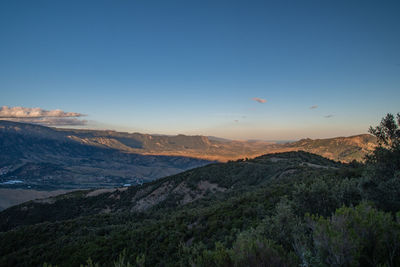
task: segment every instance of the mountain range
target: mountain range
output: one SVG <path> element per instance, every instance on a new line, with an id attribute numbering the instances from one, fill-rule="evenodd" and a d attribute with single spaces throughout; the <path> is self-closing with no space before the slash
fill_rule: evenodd
<path id="1" fill-rule="evenodd" d="M 30 201 L 4 210 L 0 214 L 0 266 L 49 266 L 53 264 L 60 266 L 78 266 L 86 262 L 86 266 L 133 266 L 294 266 L 309 264 L 310 258 L 303 258 L 304 253 L 322 266 L 330 266 L 331 258 L 352 255 L 339 260 L 348 262 L 357 260 L 360 266 L 375 266 L 372 261 L 384 262 L 392 256 L 393 267 L 400 263 L 398 244 L 400 233 L 398 226 L 389 213 L 384 213 L 364 204 L 363 200 L 375 201 L 364 193 L 363 184 L 368 183 L 364 175 L 368 173 L 363 164 L 356 163 L 346 164 L 330 160 L 314 154 L 299 151 L 264 155 L 256 158 L 222 163 L 214 163 L 140 185 L 118 188 L 82 190 L 44 199 Z M 375 244 L 380 242 L 389 248 L 387 253 Z M 330 231 L 321 231 L 326 223 L 331 223 Z M 359 222 L 353 230 L 352 215 Z M 345 250 L 349 244 L 357 249 Z M 365 233 L 366 238 L 360 239 L 359 234 Z M 377 232 L 377 223 L 383 230 Z M 376 259 L 378 251 L 381 258 Z"/>
<path id="2" fill-rule="evenodd" d="M 301 150 L 318 154 L 331 159 L 345 162 L 349 162 L 353 160 L 362 160 L 365 154 L 373 150 L 376 145 L 375 137 L 368 134 L 364 134 L 348 137 L 341 137 L 325 139 L 305 139 L 295 142 L 287 142 L 281 143 L 269 141 L 252 140 L 246 141 L 224 139 L 215 137 L 178 135 L 172 136 L 143 134 L 139 133 L 129 133 L 110 131 L 63 129 L 57 129 L 58 132 L 64 133 L 66 137 L 81 143 L 94 146 L 111 148 L 126 152 L 148 155 L 158 155 L 181 156 L 224 162 L 231 160 L 236 160 L 242 158 L 250 158 L 270 153 Z"/>
<path id="3" fill-rule="evenodd" d="M 44 184 L 49 187 L 66 186 L 63 177 L 50 176 L 45 173 L 59 173 L 60 167 L 69 170 L 84 166 L 114 173 L 120 168 L 139 166 L 151 168 L 153 164 L 168 166 L 184 162 L 187 170 L 160 178 L 150 178 L 134 184 L 119 184 L 118 173 L 111 180 L 92 182 L 89 189 L 80 188 L 72 176 L 68 182 L 76 186 L 72 192 L 29 201 L 0 211 L 0 266 L 81 266 L 124 266 L 344 266 L 400 266 L 400 229 L 395 214 L 399 209 L 398 193 L 399 147 L 388 149 L 380 146 L 373 150 L 365 162 L 353 161 L 375 147 L 375 139 L 368 135 L 318 140 L 304 139 L 296 142 L 281 144 L 264 144 L 269 147 L 289 151 L 224 162 L 212 162 L 188 157 L 144 155 L 134 153 L 126 148 L 144 149 L 154 145 L 149 137 L 143 143 L 131 141 L 126 133 L 78 130 L 74 136 L 71 131 L 22 124 L 4 123 L 1 137 L 2 157 L 8 165 L 2 168 L 2 178 L 15 179 L 4 182 L 2 186 L 12 188 L 28 182 L 40 188 Z M 177 148 L 199 150 L 205 146 L 235 142 L 204 137 L 162 136 L 164 147 L 170 147 L 169 153 Z M 304 151 L 296 151 L 300 148 L 333 157 L 348 157 L 349 163 L 337 161 Z M 116 149 L 121 140 L 126 147 Z M 40 180 L 21 179 L 33 176 Z M 253 142 L 243 142 L 251 148 Z M 204 165 L 193 168 L 194 164 Z M 92 140 L 102 140 L 98 144 Z"/>
<path id="4" fill-rule="evenodd" d="M 210 160 L 225 161 L 258 156 L 266 153 L 302 150 L 322 155 L 331 159 L 345 162 L 349 162 L 353 160 L 362 160 L 364 155 L 373 150 L 376 145 L 376 140 L 374 136 L 367 134 L 363 134 L 347 137 L 340 137 L 324 139 L 303 139 L 293 142 L 278 142 L 255 140 L 244 141 L 227 139 L 215 137 L 198 135 L 194 136 L 180 135 L 173 136 L 149 134 L 118 132 L 109 130 L 90 130 L 72 129 L 52 128 L 30 124 L 5 121 L 0 121 L 0 130 L 3 135 L 9 135 L 16 134 L 27 137 L 41 139 L 63 141 L 61 142 L 75 141 L 88 147 L 109 148 L 120 151 L 144 155 L 158 155 L 181 156 Z M 12 145 L 10 140 L 9 145 Z"/>
<path id="5" fill-rule="evenodd" d="M 223 240 L 225 235 L 231 235 L 241 229 L 246 229 L 257 221 L 278 202 L 280 197 L 295 191 L 294 183 L 315 178 L 322 174 L 331 175 L 344 171 L 347 167 L 340 163 L 304 152 L 285 152 L 287 153 L 265 155 L 254 159 L 233 161 L 226 163 L 215 163 L 141 185 L 121 188 L 83 190 L 44 199 L 31 201 L 6 209 L 0 213 L 0 244 L 3 249 L 0 255 L 0 265 L 38 265 L 48 262 L 62 266 L 78 266 L 89 257 L 106 265 L 111 265 L 110 260 L 118 256 L 107 248 L 111 243 L 117 253 L 127 248 L 129 253 L 146 252 L 146 266 L 176 266 L 180 258 L 178 248 L 180 242 L 188 246 L 200 242 L 212 245 L 214 241 Z M 168 246 L 170 251 L 168 258 L 160 255 Z"/>
<path id="6" fill-rule="evenodd" d="M 210 161 L 186 157 L 172 156 L 142 155 L 135 153 L 129 153 L 115 148 L 86 144 L 76 141 L 64 131 L 42 126 L 14 122 L 0 121 L 0 188 L 15 188 L 51 190 L 58 189 L 70 189 L 100 187 L 117 187 L 126 184 L 141 184 L 161 177 L 178 173 L 182 171 L 210 163 Z"/>
<path id="7" fill-rule="evenodd" d="M 282 143 L 263 141 L 237 141 L 214 137 L 177 135 L 172 136 L 92 130 L 64 129 L 0 120 L 0 190 L 0 209 L 42 196 L 55 195 L 43 191 L 72 190 L 90 188 L 114 188 L 145 183 L 163 177 L 175 174 L 193 168 L 209 164 L 216 161 L 223 162 L 245 158 L 251 158 L 270 153 L 294 151 L 305 151 L 321 155 L 330 159 L 345 162 L 349 162 L 353 160 L 362 160 L 364 156 L 376 146 L 375 136 L 363 135 L 325 139 L 303 139 L 299 141 Z M 14 189 L 26 190 L 18 193 Z"/>

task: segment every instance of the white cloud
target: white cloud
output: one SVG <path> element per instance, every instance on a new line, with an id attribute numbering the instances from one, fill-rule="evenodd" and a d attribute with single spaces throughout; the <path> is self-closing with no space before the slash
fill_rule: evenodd
<path id="1" fill-rule="evenodd" d="M 80 117 L 85 115 L 79 113 L 73 112 L 65 112 L 61 110 L 57 109 L 58 110 L 50 110 L 50 111 L 39 108 L 12 107 L 4 106 L 0 108 L 0 118 L 31 118 L 54 117 Z"/>
<path id="2" fill-rule="evenodd" d="M 331 118 L 335 115 L 330 114 L 323 117 L 327 118 Z"/>
<path id="3" fill-rule="evenodd" d="M 5 106 L 0 108 L 0 119 L 21 122 L 37 124 L 48 126 L 77 126 L 86 125 L 87 121 L 78 119 L 76 118 L 78 117 L 86 116 L 84 114 L 73 112 L 65 112 L 59 109 L 55 110 L 46 110 L 39 108 L 12 107 L 11 107 Z"/>
<path id="4" fill-rule="evenodd" d="M 314 109 L 318 108 L 318 105 L 314 105 L 310 107 L 310 109 Z"/>

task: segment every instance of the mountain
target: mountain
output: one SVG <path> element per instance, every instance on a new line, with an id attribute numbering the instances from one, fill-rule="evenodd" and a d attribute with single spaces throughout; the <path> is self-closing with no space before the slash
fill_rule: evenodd
<path id="1" fill-rule="evenodd" d="M 270 244 L 264 257 L 272 257 L 276 263 L 270 266 L 299 266 L 300 260 L 293 251 L 290 231 L 303 231 L 301 221 L 296 222 L 298 214 L 317 213 L 327 216 L 343 205 L 357 205 L 360 201 L 359 185 L 361 165 L 350 165 L 337 162 L 306 152 L 287 152 L 261 156 L 253 159 L 211 164 L 141 185 L 122 188 L 85 190 L 40 200 L 31 201 L 0 212 L 0 266 L 38 266 L 46 262 L 63 266 L 78 266 L 89 258 L 108 267 L 115 261 L 131 262 L 141 266 L 186 266 L 194 263 L 198 266 L 246 266 L 250 264 L 222 264 L 221 260 L 230 261 L 228 257 L 235 257 L 241 253 L 253 253 L 249 242 L 261 234 L 275 241 L 254 241 L 262 247 Z M 230 254 L 230 247 L 236 250 Z"/>
<path id="2" fill-rule="evenodd" d="M 365 155 L 373 151 L 377 145 L 376 137 L 368 134 L 363 134 L 359 135 L 347 137 L 340 137 L 324 139 L 304 139 L 294 142 L 283 144 L 277 149 L 285 152 L 285 148 L 288 151 L 297 151 L 301 150 L 320 155 L 324 157 L 338 161 L 349 162 L 353 160 L 360 161 L 364 160 Z"/>
<path id="3" fill-rule="evenodd" d="M 366 134 L 347 137 L 341 137 L 325 139 L 305 139 L 295 142 L 286 142 L 282 143 L 258 140 L 244 141 L 231 140 L 215 137 L 176 135 L 177 136 L 155 135 L 109 131 L 64 129 L 54 129 L 66 137 L 84 144 L 106 148 L 111 148 L 126 152 L 148 155 L 164 155 L 183 156 L 225 162 L 229 160 L 236 160 L 242 158 L 250 158 L 262 155 L 268 153 L 273 153 L 289 151 L 305 151 L 317 154 L 331 159 L 345 162 L 349 162 L 355 160 L 361 161 L 366 154 L 374 149 L 376 145 L 376 139 L 372 135 Z"/>
<path id="4" fill-rule="evenodd" d="M 210 163 L 209 161 L 187 157 L 142 155 L 131 153 L 109 147 L 92 145 L 79 142 L 68 136 L 66 132 L 47 127 L 22 123 L 4 121 L 0 121 L 0 187 L 7 188 L 44 189 L 48 190 L 59 189 L 70 189 L 98 187 L 117 187 L 126 184 L 138 184 L 156 179 L 165 176 L 181 172 L 185 170 Z"/>
<path id="5" fill-rule="evenodd" d="M 98 263 L 102 266 L 314 266 L 375 266 L 379 265 L 400 266 L 400 229 L 394 213 L 399 212 L 400 205 L 394 197 L 399 192 L 398 177 L 398 151 L 388 151 L 390 155 L 377 162 L 343 164 L 306 152 L 288 152 L 265 155 L 252 159 L 210 164 L 141 185 L 121 188 L 83 190 L 45 199 L 27 202 L 0 212 L 0 266 L 38 266 L 49 263 L 59 266 L 78 266 L 86 261 L 88 267 Z M 372 185 L 378 189 L 369 194 Z"/>
<path id="6" fill-rule="evenodd" d="M 269 148 L 272 143 L 263 141 L 257 142 L 235 141 L 214 137 L 178 135 L 174 136 L 158 135 L 153 135 L 137 133 L 127 133 L 111 131 L 81 130 L 75 130 L 71 129 L 67 130 L 57 129 L 59 131 L 64 133 L 66 137 L 81 143 L 101 147 L 106 147 L 120 150 L 125 152 L 142 154 L 147 155 L 157 155 L 180 156 L 199 158 L 209 160 L 225 161 L 254 156 L 264 154 Z"/>
<path id="7" fill-rule="evenodd" d="M 304 139 L 296 142 L 280 143 L 261 141 L 239 141 L 223 139 L 215 137 L 177 135 L 172 136 L 90 130 L 64 129 L 51 128 L 37 125 L 5 121 L 0 121 L 0 189 L 23 189 L 52 191 L 88 188 L 120 187 L 148 182 L 158 178 L 178 173 L 185 170 L 211 163 L 211 160 L 226 161 L 259 156 L 263 154 L 290 151 L 308 151 L 335 160 L 346 162 L 354 160 L 363 160 L 364 155 L 373 149 L 376 144 L 375 138 L 369 135 L 363 135 L 314 140 Z M 7 207 L 7 203 L 21 203 L 11 194 L 0 194 L 0 202 L 3 208 Z M 39 192 L 31 192 L 32 199 L 43 194 Z M 24 197 L 20 201 L 28 199 Z"/>
<path id="8" fill-rule="evenodd" d="M 242 158 L 249 158 L 262 155 L 268 153 L 273 153 L 289 151 L 297 151 L 301 150 L 321 155 L 328 158 L 345 162 L 349 162 L 353 160 L 362 160 L 365 154 L 373 150 L 376 145 L 376 140 L 373 136 L 366 134 L 354 136 L 311 140 L 313 139 L 305 139 L 295 142 L 286 142 L 284 143 L 254 140 L 252 141 L 244 141 L 230 140 L 216 137 L 176 135 L 177 136 L 156 135 L 120 132 L 105 130 L 60 129 L 20 123 L 16 123 L 4 121 L 0 121 L 0 129 L 5 135 L 7 132 L 15 134 L 18 133 L 24 136 L 43 138 L 53 140 L 58 140 L 63 142 L 72 141 L 92 147 L 105 148 L 109 148 L 123 152 L 145 155 L 158 155 L 181 156 L 211 160 L 215 160 L 225 162 L 229 160 L 236 160 Z"/>
<path id="9" fill-rule="evenodd" d="M 347 137 L 340 137 L 324 139 L 303 139 L 299 141 L 282 143 L 256 140 L 248 141 L 244 141 L 230 140 L 216 137 L 194 136 L 179 135 L 175 136 L 165 136 L 134 133 L 126 133 L 111 131 L 79 130 L 65 130 L 57 129 L 57 131 L 64 133 L 67 137 L 83 144 L 116 149 L 126 152 L 150 155 L 163 155 L 184 156 L 224 162 L 231 160 L 236 160 L 242 158 L 250 158 L 262 155 L 268 153 L 274 153 L 290 151 L 305 151 L 317 154 L 331 159 L 345 162 L 349 162 L 353 160 L 362 161 L 364 156 L 375 148 L 376 144 L 376 139 L 373 135 L 366 134 Z"/>
<path id="10" fill-rule="evenodd" d="M 338 173 L 340 169 L 347 169 L 346 165 L 304 152 L 288 152 L 286 153 L 265 155 L 254 159 L 223 163 L 216 163 L 190 170 L 141 185 L 122 188 L 85 190 L 40 200 L 32 201 L 6 209 L 0 213 L 0 245 L 3 249 L 0 253 L 0 265 L 39 265 L 46 261 L 61 266 L 78 266 L 89 257 L 108 265 L 110 259 L 117 257 L 108 246 L 112 244 L 118 253 L 127 247 L 129 251 L 134 247 L 147 252 L 146 259 L 149 266 L 164 265 L 160 261 L 161 253 L 165 253 L 165 245 L 170 246 L 171 254 L 166 265 L 175 266 L 171 263 L 177 260 L 179 243 L 213 242 L 220 239 L 229 232 L 248 228 L 276 204 L 280 197 L 294 190 L 293 183 L 311 179 L 322 174 L 329 175 Z M 173 232 L 179 236 L 169 236 Z"/>
<path id="11" fill-rule="evenodd" d="M 252 189 L 281 179 L 291 177 L 296 177 L 322 169 L 333 171 L 345 165 L 305 152 L 288 152 L 281 154 L 269 154 L 250 160 L 242 160 L 226 163 L 215 163 L 151 182 L 142 185 L 129 187 L 104 189 L 97 189 L 89 191 L 79 191 L 64 195 L 51 198 L 33 201 L 10 208 L 0 214 L 0 231 L 8 230 L 18 225 L 38 223 L 45 221 L 54 221 L 72 219 L 83 214 L 88 215 L 121 212 L 143 212 L 156 207 L 164 207 L 175 208 L 202 199 L 220 194 L 230 195 Z"/>

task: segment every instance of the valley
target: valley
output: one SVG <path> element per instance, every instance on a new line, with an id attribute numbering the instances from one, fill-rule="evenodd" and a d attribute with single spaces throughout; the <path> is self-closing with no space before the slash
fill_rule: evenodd
<path id="1" fill-rule="evenodd" d="M 370 135 L 364 135 L 315 140 L 309 139 L 286 143 L 278 143 L 263 141 L 236 141 L 212 137 L 179 135 L 175 136 L 167 136 L 109 131 L 65 129 L 52 128 L 30 124 L 6 121 L 2 120 L 0 124 L 0 189 L 10 189 L 35 190 L 44 193 L 40 194 L 28 194 L 20 200 L 8 199 L 8 194 L 2 194 L 3 202 L 3 208 L 7 208 L 12 203 L 19 203 L 23 200 L 29 200 L 56 190 L 75 190 L 93 188 L 114 188 L 138 185 L 193 168 L 216 162 L 225 162 L 245 158 L 252 158 L 268 153 L 295 151 L 306 151 L 344 162 L 349 162 L 353 160 L 363 160 L 364 156 L 376 146 L 376 139 Z"/>

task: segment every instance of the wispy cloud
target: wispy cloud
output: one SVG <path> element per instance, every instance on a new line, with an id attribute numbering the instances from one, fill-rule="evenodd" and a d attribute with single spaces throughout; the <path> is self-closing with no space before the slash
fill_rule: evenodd
<path id="1" fill-rule="evenodd" d="M 43 125 L 48 126 L 77 126 L 86 125 L 87 121 L 83 120 L 77 119 L 79 117 L 86 116 L 84 114 L 73 112 L 65 112 L 59 109 L 55 110 L 46 110 L 39 108 L 13 107 L 4 106 L 0 108 L 0 119 L 10 120 L 13 121 L 31 123 Z"/>
<path id="2" fill-rule="evenodd" d="M 233 121 L 236 123 L 238 123 L 240 121 L 236 119 L 236 120 Z"/>
<path id="3" fill-rule="evenodd" d="M 268 101 L 266 100 L 261 98 L 255 97 L 251 99 L 259 103 L 265 103 Z"/>
<path id="4" fill-rule="evenodd" d="M 48 117 L 46 118 L 0 118 L 1 119 L 13 121 L 26 123 L 37 124 L 47 126 L 82 126 L 87 124 L 87 120 L 82 120 L 75 118 L 64 118 Z"/>
<path id="5" fill-rule="evenodd" d="M 317 109 L 318 107 L 318 105 L 314 105 L 308 108 L 312 109 Z"/>
<path id="6" fill-rule="evenodd" d="M 323 117 L 327 118 L 331 118 L 335 115 L 332 114 L 330 114 Z"/>
<path id="7" fill-rule="evenodd" d="M 85 115 L 79 113 L 73 112 L 65 112 L 61 110 L 58 109 L 54 110 L 50 110 L 50 111 L 39 108 L 12 107 L 4 106 L 0 108 L 0 118 L 32 118 L 55 117 L 80 117 Z"/>

